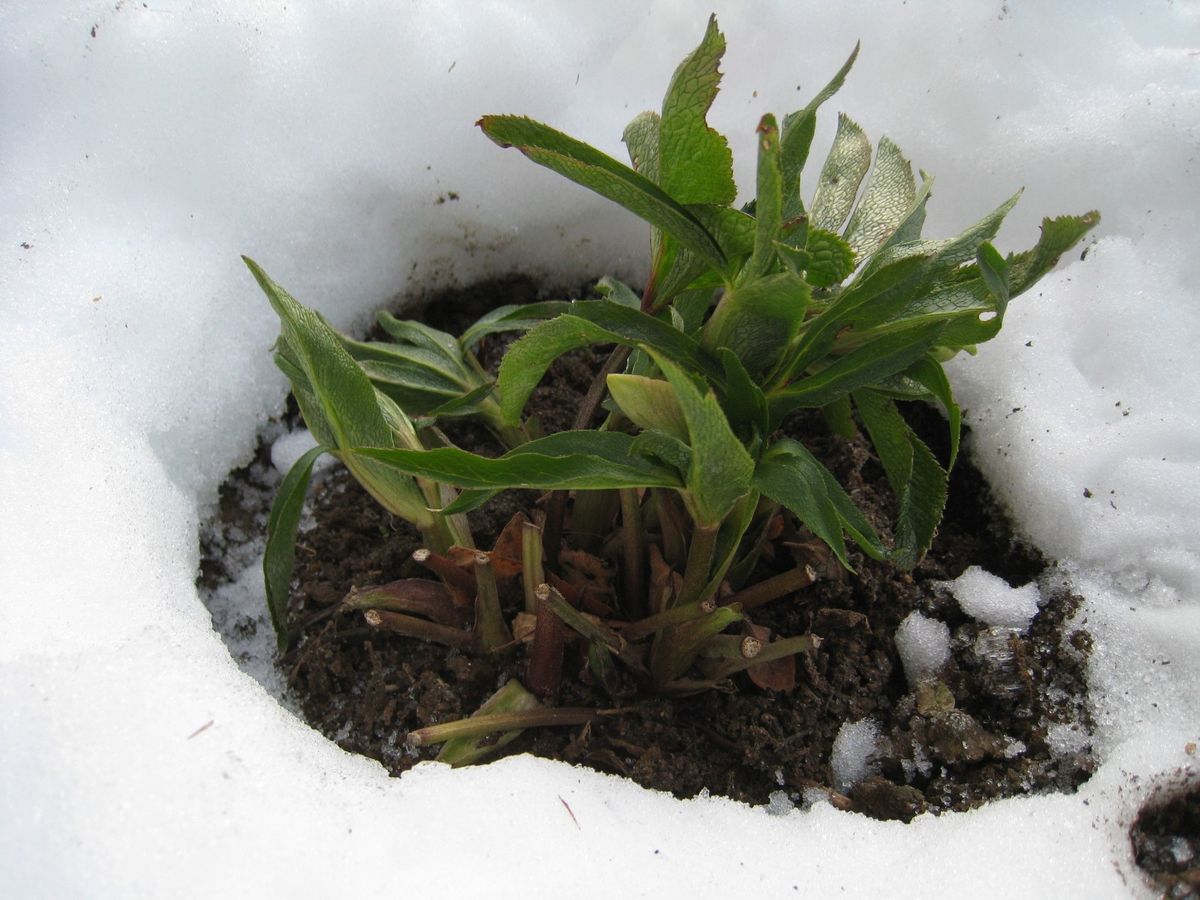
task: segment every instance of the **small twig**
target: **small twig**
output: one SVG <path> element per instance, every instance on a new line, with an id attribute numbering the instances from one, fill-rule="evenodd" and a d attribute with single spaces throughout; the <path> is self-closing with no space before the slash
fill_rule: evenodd
<path id="1" fill-rule="evenodd" d="M 513 641 L 513 637 L 503 617 L 495 575 L 490 557 L 485 553 L 476 553 L 474 562 L 476 586 L 475 609 L 475 632 L 479 643 L 485 651 L 494 652 Z"/>

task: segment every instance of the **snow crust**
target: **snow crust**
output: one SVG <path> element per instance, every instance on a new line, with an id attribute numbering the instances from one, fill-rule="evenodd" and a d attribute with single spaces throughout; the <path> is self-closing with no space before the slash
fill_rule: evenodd
<path id="1" fill-rule="evenodd" d="M 522 757 L 460 772 L 425 764 L 399 780 L 315 735 L 233 660 L 196 593 L 197 531 L 229 469 L 248 462 L 258 428 L 282 406 L 286 386 L 269 359 L 277 324 L 237 256 L 246 253 L 341 328 L 359 323 L 398 292 L 519 268 L 551 276 L 638 272 L 646 232 L 624 213 L 486 141 L 471 124 L 484 112 L 525 112 L 623 157 L 619 136 L 628 118 L 657 104 L 673 66 L 698 41 L 710 4 L 621 0 L 590 7 L 543 2 L 342 4 L 48 0 L 1 6 L 0 339 L 0 895 L 18 897 L 369 896 L 451 882 L 459 896 L 645 896 L 666 880 L 680 894 L 961 896 L 1012 895 L 1083 897 L 1145 895 L 1123 831 L 1154 785 L 1197 775 L 1200 661 L 1200 456 L 1197 149 L 1200 144 L 1200 7 L 1193 1 L 1073 5 L 978 2 L 712 4 L 729 39 L 725 88 L 711 121 L 733 141 L 740 185 L 753 184 L 753 129 L 762 111 L 788 112 L 807 101 L 861 37 L 864 52 L 833 108 L 848 110 L 875 140 L 886 133 L 938 181 L 926 233 L 954 235 L 1023 184 L 1026 193 L 997 241 L 1004 251 L 1032 245 L 1040 215 L 1103 210 L 1095 242 L 1011 306 L 1003 334 L 950 372 L 972 429 L 970 450 L 1030 538 L 1062 563 L 1096 643 L 1090 667 L 1101 769 L 1076 795 L 1012 799 L 969 813 L 885 824 L 821 804 L 776 815 L 712 797 L 681 802 L 590 771 Z M 814 153 L 829 145 L 833 115 L 819 125 Z"/>
<path id="2" fill-rule="evenodd" d="M 923 615 L 918 611 L 912 611 L 898 626 L 894 637 L 908 683 L 914 687 L 922 680 L 933 675 L 950 659 L 950 632 L 947 623 Z"/>
<path id="3" fill-rule="evenodd" d="M 945 584 L 954 596 L 964 613 L 987 625 L 1014 629 L 1024 633 L 1038 611 L 1041 600 L 1041 595 L 1037 585 L 1032 583 L 1015 588 L 1011 587 L 1001 578 L 990 573 L 978 566 L 970 566 L 957 578 Z"/>

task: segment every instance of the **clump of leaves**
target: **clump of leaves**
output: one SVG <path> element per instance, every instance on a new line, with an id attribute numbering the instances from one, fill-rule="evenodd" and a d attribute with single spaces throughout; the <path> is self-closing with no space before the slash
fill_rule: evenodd
<path id="1" fill-rule="evenodd" d="M 803 180 L 819 108 L 840 88 L 859 50 L 804 109 L 758 123 L 756 198 L 738 208 L 729 145 L 705 120 L 718 89 L 725 40 L 712 17 L 700 44 L 674 72 L 660 111 L 639 114 L 624 132 L 632 167 L 528 117 L 486 116 L 477 124 L 490 139 L 621 205 L 650 225 L 650 273 L 641 294 L 611 278 L 598 282 L 599 300 L 541 303 L 493 310 L 457 337 L 385 314 L 379 320 L 393 341 L 363 344 L 339 334 L 246 259 L 283 323 L 275 355 L 319 444 L 287 474 L 272 510 L 264 569 L 272 618 L 283 647 L 296 529 L 313 462 L 323 451 L 336 455 L 379 502 L 420 529 L 428 544 L 416 557 L 437 580 L 409 579 L 352 591 L 338 611 L 360 611 L 369 624 L 476 653 L 528 652 L 526 684 L 510 682 L 471 719 L 416 731 L 413 743 L 446 742 L 441 757 L 457 763 L 475 760 L 528 726 L 588 722 L 603 711 L 553 707 L 568 652 L 586 659 L 586 675 L 618 699 L 640 689 L 681 695 L 714 687 L 744 671 L 760 687 L 787 691 L 795 681 L 795 655 L 817 650 L 812 635 L 777 637 L 752 622 L 753 609 L 801 590 L 815 579 L 820 545 L 850 570 L 850 543 L 872 558 L 910 569 L 928 551 L 944 509 L 948 473 L 958 451 L 960 418 L 942 363 L 999 332 L 1009 300 L 1028 289 L 1099 220 L 1096 212 L 1045 220 L 1036 246 L 1005 258 L 990 244 L 1017 194 L 956 237 L 931 241 L 920 236 L 932 185 L 886 137 L 874 149 L 860 126 L 844 115 L 811 191 Z M 834 430 L 850 436 L 864 429 L 899 500 L 891 541 L 883 541 L 828 468 L 780 429 L 790 412 L 819 407 Z M 570 431 L 544 435 L 525 416 L 526 401 L 555 358 L 588 345 L 616 345 Z M 491 551 L 476 550 L 463 514 L 511 487 L 551 491 L 543 521 L 514 520 Z M 940 404 L 949 428 L 949 457 L 940 461 L 900 415 L 898 399 Z M 479 417 L 508 450 L 492 459 L 455 447 L 437 425 L 452 415 Z M 480 338 L 501 331 L 520 331 L 492 380 L 473 354 Z M 760 557 L 790 536 L 795 568 L 756 579 Z M 616 584 L 603 557 L 612 547 L 622 575 Z M 601 404 L 608 414 L 599 429 L 587 429 Z"/>

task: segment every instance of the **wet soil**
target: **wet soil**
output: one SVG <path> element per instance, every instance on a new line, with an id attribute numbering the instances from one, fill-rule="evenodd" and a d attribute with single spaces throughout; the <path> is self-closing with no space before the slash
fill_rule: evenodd
<path id="1" fill-rule="evenodd" d="M 1194 783 L 1161 796 L 1156 796 L 1143 807 L 1131 828 L 1130 835 L 1136 862 L 1163 896 L 1175 900 L 1200 897 L 1200 784 Z"/>
<path id="2" fill-rule="evenodd" d="M 1075 790 L 1094 770 L 1084 672 L 1092 640 L 1077 614 L 1080 600 L 1038 551 L 1018 539 L 982 477 L 963 454 L 953 472 L 945 518 L 929 556 L 910 574 L 852 553 L 856 575 L 824 563 L 814 585 L 752 612 L 754 621 L 782 635 L 814 634 L 822 640 L 817 652 L 801 657 L 793 690 L 764 690 L 737 674 L 727 688 L 675 699 L 634 692 L 618 701 L 581 674 L 587 660 L 569 645 L 558 705 L 623 709 L 588 726 L 529 729 L 500 753 L 527 753 L 594 767 L 685 798 L 705 791 L 756 804 L 788 805 L 822 798 L 879 818 L 907 820 L 924 811 L 961 810 L 1010 795 Z M 507 679 L 524 677 L 525 648 L 480 658 L 367 628 L 359 614 L 329 617 L 306 630 L 281 662 L 292 697 L 312 725 L 346 749 L 375 758 L 397 775 L 437 751 L 409 747 L 406 736 L 416 728 L 468 716 Z M 384 513 L 340 467 L 315 484 L 310 501 L 314 526 L 300 535 L 290 616 L 294 628 L 340 601 L 352 588 L 426 574 L 410 560 L 420 538 L 407 524 Z M 883 533 L 892 519 L 895 503 L 877 459 L 866 444 L 832 435 L 817 415 L 790 420 L 786 429 L 826 463 Z M 966 616 L 942 582 L 979 564 L 1015 587 L 1039 580 L 1045 602 L 1026 634 L 986 626 Z M 605 354 L 602 349 L 561 358 L 530 402 L 548 432 L 568 427 Z M 914 691 L 905 678 L 894 638 L 898 626 L 913 610 L 946 623 L 951 635 L 951 658 L 934 679 Z M 527 303 L 540 297 L 535 283 L 512 277 L 434 299 L 420 316 L 434 326 L 454 332 L 497 303 Z M 872 719 L 879 736 L 862 780 L 851 788 L 834 783 L 831 750 L 843 724 Z M 539 498 L 530 492 L 510 492 L 470 516 L 478 545 L 485 548 L 516 511 L 531 512 Z M 245 531 L 248 505 L 262 502 L 261 465 L 236 473 L 223 492 L 222 522 Z M 905 413 L 919 433 L 945 458 L 945 425 L 937 412 L 915 405 Z M 487 452 L 491 440 L 484 430 L 454 425 L 455 442 Z M 210 587 L 231 576 L 216 558 L 207 559 L 201 580 Z M 796 565 L 783 553 L 762 563 L 762 576 Z M 480 351 L 486 366 L 497 363 L 503 342 L 491 339 Z M 520 609 L 519 594 L 513 589 L 503 595 L 509 613 Z"/>

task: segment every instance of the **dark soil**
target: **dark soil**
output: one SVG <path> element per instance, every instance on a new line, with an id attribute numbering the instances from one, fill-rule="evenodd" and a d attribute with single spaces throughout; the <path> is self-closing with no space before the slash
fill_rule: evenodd
<path id="1" fill-rule="evenodd" d="M 787 693 L 762 690 L 738 674 L 729 688 L 676 699 L 642 694 L 614 698 L 578 675 L 586 662 L 569 647 L 558 705 L 624 709 L 623 713 L 583 727 L 527 729 L 503 754 L 528 752 L 621 775 L 684 798 L 708 791 L 751 803 L 798 801 L 824 794 L 838 805 L 881 818 L 908 820 L 923 811 L 962 810 L 999 797 L 1047 791 L 1073 792 L 1093 772 L 1085 676 L 1091 638 L 1073 619 L 1080 603 L 1036 550 L 1018 540 L 979 472 L 963 455 L 954 470 L 945 518 L 928 558 L 909 574 L 854 554 L 855 576 L 826 564 L 816 584 L 752 612 L 754 621 L 782 635 L 815 634 L 822 640 L 816 654 L 801 657 L 795 689 Z M 343 747 L 379 760 L 396 775 L 437 750 L 414 750 L 405 743 L 410 730 L 469 715 L 507 679 L 524 677 L 524 647 L 497 658 L 475 657 L 367 628 L 360 614 L 327 618 L 306 630 L 282 662 L 294 698 L 311 724 Z M 381 510 L 341 468 L 316 485 L 310 503 L 317 527 L 300 535 L 291 612 L 293 628 L 340 601 L 352 587 L 426 575 L 410 559 L 420 539 L 410 527 Z M 1018 586 L 1040 578 L 1046 602 L 1026 635 L 985 626 L 965 616 L 940 582 L 954 577 L 976 564 Z M 790 421 L 787 429 L 828 465 L 882 531 L 891 520 L 895 501 L 868 445 L 831 435 L 817 416 Z M 953 655 L 936 682 L 910 690 L 892 637 L 899 623 L 914 609 L 949 625 Z M 547 432 L 568 427 L 605 354 L 600 351 L 573 354 L 559 361 L 531 400 Z M 533 301 L 538 291 L 529 280 L 514 278 L 435 298 L 421 316 L 432 325 L 454 331 L 492 305 Z M 833 788 L 830 751 L 843 723 L 873 718 L 882 736 L 870 776 L 844 796 Z M 478 545 L 484 548 L 516 511 L 531 512 L 535 494 L 504 494 L 471 518 Z M 916 406 L 905 413 L 944 460 L 945 424 L 936 412 Z M 1083 733 L 1082 751 L 1063 753 L 1051 734 L 1066 728 Z M 229 498 L 262 494 L 246 470 L 222 494 Z M 485 431 L 455 426 L 453 438 L 467 447 L 489 447 Z M 209 587 L 228 575 L 211 559 L 204 570 Z M 796 565 L 794 559 L 766 560 L 763 575 Z M 245 517 L 231 498 L 221 513 L 229 523 Z M 503 347 L 494 340 L 480 355 L 493 365 Z M 507 598 L 512 613 L 520 606 L 515 594 Z"/>
<path id="2" fill-rule="evenodd" d="M 1143 807 L 1133 825 L 1130 834 L 1136 861 L 1164 897 L 1181 900 L 1200 897 L 1200 784 L 1194 784 L 1155 798 Z"/>

